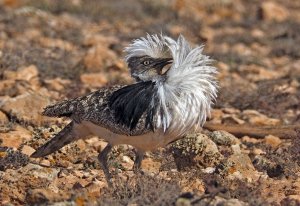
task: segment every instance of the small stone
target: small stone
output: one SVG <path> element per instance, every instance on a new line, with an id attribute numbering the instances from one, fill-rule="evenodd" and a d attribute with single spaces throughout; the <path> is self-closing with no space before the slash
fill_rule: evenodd
<path id="1" fill-rule="evenodd" d="M 50 38 L 44 37 L 40 37 L 39 40 L 39 42 L 42 46 L 52 48 L 59 48 L 66 51 L 72 51 L 75 47 L 72 43 L 61 39 Z"/>
<path id="2" fill-rule="evenodd" d="M 45 80 L 45 82 L 49 88 L 49 89 L 57 91 L 60 91 L 66 88 L 66 86 L 67 86 L 72 82 L 69 80 L 58 78 L 54 78 L 56 79 L 51 79 Z"/>
<path id="3" fill-rule="evenodd" d="M 235 115 L 224 115 L 222 118 L 223 125 L 224 124 L 237 124 L 235 123 L 240 124 L 244 124 L 245 122 L 245 121 L 239 118 Z"/>
<path id="4" fill-rule="evenodd" d="M 29 140 L 33 137 L 32 136 L 31 132 L 22 127 L 18 125 L 13 129 L 15 130 L 11 131 L 1 134 L 0 139 L 2 141 L 1 145 L 2 147 L 6 147 L 19 148 L 22 143 L 27 140 Z"/>
<path id="5" fill-rule="evenodd" d="M 112 36 L 105 36 L 98 34 L 92 34 L 92 35 L 89 33 L 85 35 L 84 38 L 83 44 L 86 46 L 94 46 L 101 45 L 107 47 L 108 47 L 112 44 L 116 44 L 119 43 L 119 40 L 116 38 Z"/>
<path id="6" fill-rule="evenodd" d="M 256 28 L 251 31 L 251 35 L 256 38 L 262 38 L 266 35 L 265 34 L 262 30 Z"/>
<path id="7" fill-rule="evenodd" d="M 26 156 L 31 156 L 31 154 L 35 152 L 35 151 L 36 150 L 31 147 L 27 145 L 24 145 L 21 151 L 22 153 L 28 155 Z"/>
<path id="8" fill-rule="evenodd" d="M 99 44 L 95 45 L 97 46 L 94 46 L 88 50 L 87 54 L 84 58 L 84 62 L 88 71 L 94 72 L 96 71 L 100 71 L 109 66 L 112 66 L 114 61 L 118 58 L 117 57 L 115 53 L 107 47 L 103 45 Z"/>
<path id="9" fill-rule="evenodd" d="M 214 173 L 216 169 L 215 167 L 208 167 L 204 169 L 202 169 L 202 171 L 203 173 L 210 174 Z"/>
<path id="10" fill-rule="evenodd" d="M 122 161 L 128 163 L 133 164 L 134 163 L 132 159 L 129 157 L 125 155 L 122 157 Z"/>
<path id="11" fill-rule="evenodd" d="M 41 115 L 41 113 L 46 106 L 50 104 L 50 103 L 49 99 L 45 97 L 35 93 L 25 93 L 25 94 L 17 96 L 17 97 L 7 99 L 7 100 L 2 102 L 0 106 L 1 110 L 17 118 L 20 122 L 27 123 L 31 123 L 35 125 L 40 125 L 46 122 L 53 120 L 52 118 L 44 116 Z"/>
<path id="12" fill-rule="evenodd" d="M 231 114 L 239 114 L 240 112 L 240 110 L 233 108 L 225 108 L 222 110 L 224 113 Z"/>
<path id="13" fill-rule="evenodd" d="M 88 86 L 97 87 L 101 87 L 106 84 L 107 84 L 108 81 L 104 73 L 100 72 L 101 73 L 92 73 L 82 74 L 80 77 L 81 82 L 87 85 Z"/>
<path id="14" fill-rule="evenodd" d="M 241 138 L 242 142 L 243 142 L 256 144 L 260 142 L 262 142 L 262 140 L 261 139 L 253 138 L 252 138 L 248 136 L 244 136 Z"/>
<path id="15" fill-rule="evenodd" d="M 234 154 L 241 154 L 241 149 L 239 145 L 240 144 L 234 144 L 236 145 L 231 145 L 231 148 Z"/>
<path id="16" fill-rule="evenodd" d="M 171 146 L 172 153 L 176 164 L 179 170 L 186 169 L 184 168 L 189 168 L 193 165 L 203 165 L 207 167 L 209 166 L 213 166 L 223 158 L 219 151 L 217 146 L 209 137 L 204 134 L 197 133 L 199 134 L 188 134 L 183 138 L 173 143 Z"/>
<path id="17" fill-rule="evenodd" d="M 230 167 L 227 169 L 229 176 L 229 178 L 232 179 L 236 178 L 241 179 L 245 179 L 250 182 L 254 180 L 255 182 L 259 177 L 253 165 L 251 160 L 247 154 L 241 153 L 234 153 L 234 154 L 230 156 L 227 160 L 226 166 L 227 165 Z"/>
<path id="18" fill-rule="evenodd" d="M 278 137 L 271 135 L 269 135 L 265 137 L 265 143 L 269 145 L 274 148 L 277 148 L 282 142 L 282 140 Z"/>
<path id="19" fill-rule="evenodd" d="M 19 89 L 15 88 L 16 84 L 16 81 L 14 80 L 9 79 L 5 79 L 0 81 L 0 95 L 2 96 L 6 95 L 10 96 L 14 96 L 14 95 L 18 94 L 18 90 Z"/>
<path id="20" fill-rule="evenodd" d="M 74 171 L 73 172 L 76 177 L 82 178 L 84 175 L 82 171 L 76 170 Z"/>
<path id="21" fill-rule="evenodd" d="M 77 148 L 81 149 L 80 150 L 80 151 L 84 151 L 86 148 L 86 144 L 84 140 L 80 139 L 78 140 L 77 140 L 75 144 L 76 144 Z"/>
<path id="22" fill-rule="evenodd" d="M 154 161 L 150 158 L 147 158 L 143 160 L 142 162 L 141 169 L 142 167 L 143 171 L 147 171 L 147 172 L 156 174 L 159 173 L 161 164 L 160 162 Z"/>
<path id="23" fill-rule="evenodd" d="M 221 131 L 215 131 L 210 133 L 209 136 L 212 140 L 213 141 L 218 144 L 221 145 L 228 145 L 226 146 L 237 144 L 241 142 L 233 135 L 225 131 L 219 130 Z"/>
<path id="24" fill-rule="evenodd" d="M 94 183 L 89 184 L 86 188 L 89 193 L 89 195 L 92 195 L 94 197 L 99 197 L 101 193 L 100 192 L 100 191 L 104 186 L 105 185 L 102 181 L 102 184 L 93 182 Z"/>
<path id="25" fill-rule="evenodd" d="M 102 141 L 104 140 L 101 140 L 97 137 L 93 137 L 95 138 L 86 139 L 85 141 L 95 149 L 95 150 L 99 152 L 103 150 L 107 145 L 109 143 Z"/>
<path id="26" fill-rule="evenodd" d="M 38 70 L 36 66 L 34 65 L 30 65 L 30 66 L 20 69 L 17 71 L 12 71 L 8 70 L 3 72 L 3 75 L 4 79 L 17 80 L 22 80 L 29 81 L 33 78 L 38 76 Z"/>
<path id="27" fill-rule="evenodd" d="M 54 168 L 44 167 L 34 164 L 29 163 L 28 165 L 21 169 L 25 172 L 23 173 L 31 173 L 34 177 L 38 178 L 45 179 L 51 182 L 58 178 L 57 177 L 59 170 L 58 168 Z"/>
<path id="28" fill-rule="evenodd" d="M 287 19 L 289 15 L 289 12 L 284 6 L 272 1 L 264 1 L 261 6 L 261 16 L 263 20 L 268 20 L 266 21 L 274 20 L 280 22 L 281 22 Z"/>
<path id="29" fill-rule="evenodd" d="M 0 112 L 0 125 L 3 125 L 8 124 L 9 121 L 6 115 L 6 114 L 1 111 Z"/>
<path id="30" fill-rule="evenodd" d="M 255 110 L 245 110 L 242 112 L 243 118 L 243 119 L 247 120 L 251 125 L 266 126 L 275 126 L 280 124 L 280 120 L 279 119 L 271 118 L 267 117 L 267 116 L 262 114 Z"/>
<path id="31" fill-rule="evenodd" d="M 254 148 L 252 152 L 254 155 L 260 155 L 265 154 L 267 153 L 262 150 L 258 148 Z"/>
<path id="32" fill-rule="evenodd" d="M 41 159 L 40 165 L 48 167 L 52 165 L 51 164 L 49 160 L 45 159 L 43 159 L 42 161 Z"/>
<path id="33" fill-rule="evenodd" d="M 38 76 L 38 70 L 36 66 L 35 65 L 31 65 L 29 66 L 24 68 L 18 71 L 17 78 L 23 80 L 29 81 L 33 78 Z"/>

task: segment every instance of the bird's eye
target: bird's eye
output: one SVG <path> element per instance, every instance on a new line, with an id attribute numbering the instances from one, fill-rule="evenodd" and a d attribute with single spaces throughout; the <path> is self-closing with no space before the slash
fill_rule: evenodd
<path id="1" fill-rule="evenodd" d="M 151 61 L 147 60 L 143 62 L 143 65 L 147 66 L 148 64 L 149 66 L 150 62 Z"/>

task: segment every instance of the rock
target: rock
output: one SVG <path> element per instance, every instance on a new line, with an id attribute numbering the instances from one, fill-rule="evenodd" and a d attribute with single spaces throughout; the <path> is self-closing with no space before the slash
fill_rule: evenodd
<path id="1" fill-rule="evenodd" d="M 264 67 L 253 64 L 249 64 L 251 65 L 244 65 L 240 66 L 239 70 L 242 74 L 246 76 L 246 78 L 252 81 L 259 81 L 273 79 L 279 78 L 283 76 L 284 74 L 283 72 L 277 71 L 273 71 L 269 70 Z"/>
<path id="2" fill-rule="evenodd" d="M 241 149 L 239 145 L 240 144 L 234 144 L 236 145 L 231 145 L 232 152 L 235 154 L 241 154 Z"/>
<path id="3" fill-rule="evenodd" d="M 107 83 L 108 81 L 104 73 L 100 72 L 101 73 L 92 73 L 82 74 L 80 77 L 81 82 L 85 84 L 90 87 L 101 87 Z"/>
<path id="4" fill-rule="evenodd" d="M 98 137 L 94 137 L 92 138 L 84 140 L 97 151 L 99 152 L 103 150 L 107 145 L 108 143 L 102 140 L 101 141 Z"/>
<path id="5" fill-rule="evenodd" d="M 258 148 L 254 148 L 252 152 L 254 155 L 262 155 L 267 153 L 262 150 Z"/>
<path id="6" fill-rule="evenodd" d="M 215 167 L 208 167 L 206 168 L 201 170 L 203 173 L 210 174 L 214 173 L 216 169 Z"/>
<path id="7" fill-rule="evenodd" d="M 239 114 L 241 111 L 239 109 L 231 108 L 225 108 L 222 110 L 224 113 L 231 114 Z"/>
<path id="8" fill-rule="evenodd" d="M 122 161 L 126 163 L 128 163 L 132 165 L 133 165 L 134 161 L 129 157 L 125 155 L 123 156 L 122 157 Z"/>
<path id="9" fill-rule="evenodd" d="M 262 139 L 252 138 L 248 136 L 244 136 L 241 138 L 242 142 L 244 142 L 254 144 L 256 144 L 262 142 L 262 140 L 260 140 Z"/>
<path id="10" fill-rule="evenodd" d="M 85 57 L 84 58 L 84 63 L 88 71 L 94 72 L 103 70 L 105 68 L 113 65 L 114 62 L 117 58 L 116 54 L 111 50 L 109 48 L 99 44 L 89 49 Z"/>
<path id="11" fill-rule="evenodd" d="M 105 36 L 98 34 L 93 34 L 89 33 L 84 36 L 83 45 L 86 46 L 92 46 L 101 45 L 108 48 L 111 44 L 115 44 L 119 43 L 119 40 L 116 38 L 112 36 Z"/>
<path id="12" fill-rule="evenodd" d="M 51 164 L 49 160 L 45 159 L 43 159 L 42 161 L 41 159 L 40 165 L 48 167 L 52 165 Z"/>
<path id="13" fill-rule="evenodd" d="M 0 112 L 0 125 L 5 124 L 7 124 L 9 121 L 6 115 L 6 114 L 1 111 Z"/>
<path id="14" fill-rule="evenodd" d="M 70 51 L 74 50 L 75 46 L 71 43 L 67 41 L 61 39 L 57 39 L 44 37 L 40 37 L 39 39 L 39 43 L 44 47 L 55 48 L 59 48 L 63 50 L 67 51 L 71 52 Z"/>
<path id="15" fill-rule="evenodd" d="M 17 79 L 18 79 L 29 81 L 34 78 L 38 76 L 38 70 L 36 66 L 35 65 L 31 65 L 29 66 L 24 68 L 18 71 L 17 75 Z"/>
<path id="16" fill-rule="evenodd" d="M 22 127 L 18 125 L 13 129 L 15 130 L 11 131 L 1 134 L 0 139 L 2 143 L 1 142 L 1 146 L 7 147 L 18 148 L 19 148 L 22 143 L 27 140 L 29 140 L 33 137 L 32 136 L 31 132 Z"/>
<path id="17" fill-rule="evenodd" d="M 228 166 L 227 170 L 229 179 L 235 179 L 235 178 L 247 180 L 245 181 L 250 182 L 256 181 L 259 177 L 259 176 L 253 165 L 251 160 L 247 154 L 239 153 L 235 153 L 229 157 L 226 163 L 227 167 Z"/>
<path id="18" fill-rule="evenodd" d="M 22 149 L 21 150 L 22 153 L 28 155 L 26 156 L 31 156 L 31 154 L 35 152 L 35 151 L 36 150 L 31 147 L 27 145 L 24 145 Z"/>
<path id="19" fill-rule="evenodd" d="M 30 66 L 20 69 L 17 72 L 8 70 L 3 72 L 3 75 L 4 79 L 15 80 L 22 80 L 29 81 L 34 78 L 38 76 L 38 70 L 35 65 L 30 65 Z"/>
<path id="20" fill-rule="evenodd" d="M 265 20 L 269 21 L 274 20 L 280 22 L 281 22 L 287 19 L 289 15 L 289 12 L 284 6 L 272 1 L 264 1 L 261 5 L 261 6 L 260 10 L 262 19 Z"/>
<path id="21" fill-rule="evenodd" d="M 54 78 L 56 79 L 52 79 L 44 80 L 44 81 L 47 85 L 47 86 L 50 90 L 61 91 L 67 87 L 65 86 L 68 86 L 71 82 L 70 80 L 58 78 Z"/>
<path id="22" fill-rule="evenodd" d="M 219 151 L 216 144 L 207 136 L 203 134 L 189 134 L 183 138 L 173 143 L 170 148 L 174 158 L 176 164 L 179 170 L 186 169 L 184 168 L 189 168 L 194 165 L 203 165 L 206 167 L 213 166 L 223 158 Z"/>
<path id="23" fill-rule="evenodd" d="M 1 103 L 0 107 L 5 113 L 9 114 L 14 117 L 19 121 L 25 124 L 30 123 L 28 124 L 40 125 L 50 121 L 54 119 L 44 116 L 41 115 L 41 113 L 46 106 L 50 104 L 50 103 L 49 99 L 39 95 L 35 93 L 25 93 L 25 94 L 17 96 L 17 97 L 7 99 L 7 100 Z"/>
<path id="24" fill-rule="evenodd" d="M 95 182 L 93 182 L 90 184 L 86 186 L 86 188 L 89 194 L 90 195 L 94 197 L 98 197 L 102 194 L 100 192 L 102 188 L 104 188 L 105 185 L 106 187 L 106 183 L 99 181 Z"/>
<path id="25" fill-rule="evenodd" d="M 213 123 L 218 124 L 222 123 L 222 116 L 225 114 L 221 111 L 223 110 L 217 109 L 213 109 L 211 112 L 211 117 L 210 122 Z"/>
<path id="26" fill-rule="evenodd" d="M 243 119 L 247 120 L 250 124 L 260 126 L 275 126 L 280 124 L 282 122 L 278 119 L 270 118 L 265 115 L 262 114 L 255 110 L 245 110 L 242 112 L 243 118 Z"/>
<path id="27" fill-rule="evenodd" d="M 86 149 L 86 144 L 84 140 L 80 139 L 76 141 L 75 144 L 78 149 L 79 147 L 79 151 L 82 152 Z"/>
<path id="28" fill-rule="evenodd" d="M 253 163 L 255 167 L 258 171 L 262 171 L 266 172 L 269 177 L 272 178 L 282 176 L 284 173 L 284 169 L 282 165 L 268 159 L 263 156 L 259 155 L 256 155 L 253 161 Z"/>
<path id="29" fill-rule="evenodd" d="M 225 124 L 244 124 L 245 122 L 245 121 L 237 117 L 236 115 L 232 114 L 227 114 L 223 116 L 222 119 L 222 123 Z"/>
<path id="30" fill-rule="evenodd" d="M 31 163 L 27 165 L 26 166 L 23 170 L 23 171 L 27 171 L 27 172 L 32 174 L 34 177 L 44 179 L 50 182 L 52 182 L 56 179 L 59 172 L 59 168 L 55 168 L 43 167 L 38 165 L 32 164 Z"/>
<path id="31" fill-rule="evenodd" d="M 264 31 L 261 30 L 257 28 L 255 28 L 251 31 L 251 35 L 256 38 L 263 38 L 265 35 Z"/>
<path id="32" fill-rule="evenodd" d="M 231 145 L 238 144 L 240 143 L 239 139 L 238 139 L 233 135 L 225 131 L 219 130 L 221 131 L 215 131 L 210 133 L 209 136 L 214 142 L 220 145 L 227 145 L 227 146 Z"/>
<path id="33" fill-rule="evenodd" d="M 281 144 L 282 140 L 278 137 L 271 135 L 269 135 L 265 137 L 265 143 L 269 145 L 274 148 L 276 148 Z"/>
<path id="34" fill-rule="evenodd" d="M 5 79 L 0 81 L 0 96 L 8 95 L 9 96 L 16 96 L 14 95 L 18 94 L 18 89 L 14 86 L 17 86 L 14 84 L 16 84 L 15 80 L 5 80 Z"/>
<path id="35" fill-rule="evenodd" d="M 158 174 L 160 170 L 161 164 L 162 163 L 152 160 L 154 159 L 148 158 L 144 158 L 146 159 L 143 159 L 141 167 L 143 171 L 155 174 Z"/>
<path id="36" fill-rule="evenodd" d="M 222 206 L 246 206 L 249 204 L 247 203 L 246 203 L 240 200 L 232 198 L 228 199 L 224 198 L 220 196 L 216 196 L 212 199 L 214 200 L 209 200 L 209 203 L 208 201 L 206 205 L 205 203 L 202 205 Z"/>

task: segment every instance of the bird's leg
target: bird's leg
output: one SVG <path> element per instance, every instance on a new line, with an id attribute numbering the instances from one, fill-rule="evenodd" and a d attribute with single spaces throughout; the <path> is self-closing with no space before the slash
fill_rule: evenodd
<path id="1" fill-rule="evenodd" d="M 136 150 L 136 156 L 133 167 L 133 171 L 136 173 L 140 171 L 142 161 L 144 156 L 144 152 L 139 150 Z"/>
<path id="2" fill-rule="evenodd" d="M 107 157 L 108 159 L 108 154 L 112 149 L 112 145 L 109 144 L 99 153 L 98 158 L 99 161 L 106 178 L 107 182 L 110 184 L 111 184 L 111 176 L 108 168 Z"/>

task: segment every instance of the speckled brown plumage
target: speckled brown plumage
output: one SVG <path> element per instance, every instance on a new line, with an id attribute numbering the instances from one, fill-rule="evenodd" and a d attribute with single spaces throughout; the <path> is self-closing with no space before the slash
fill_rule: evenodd
<path id="1" fill-rule="evenodd" d="M 125 85 L 117 85 L 110 87 L 102 88 L 85 96 L 80 97 L 68 100 L 49 106 L 44 109 L 43 115 L 54 117 L 68 117 L 77 123 L 79 123 L 82 121 L 89 121 L 95 124 L 106 128 L 117 134 L 122 134 L 134 136 L 139 135 L 146 133 L 150 131 L 146 126 L 146 114 L 144 113 L 137 123 L 136 127 L 131 130 L 126 125 L 122 124 L 116 120 L 113 110 L 109 106 L 109 99 L 114 92 L 120 89 L 125 87 Z"/>

